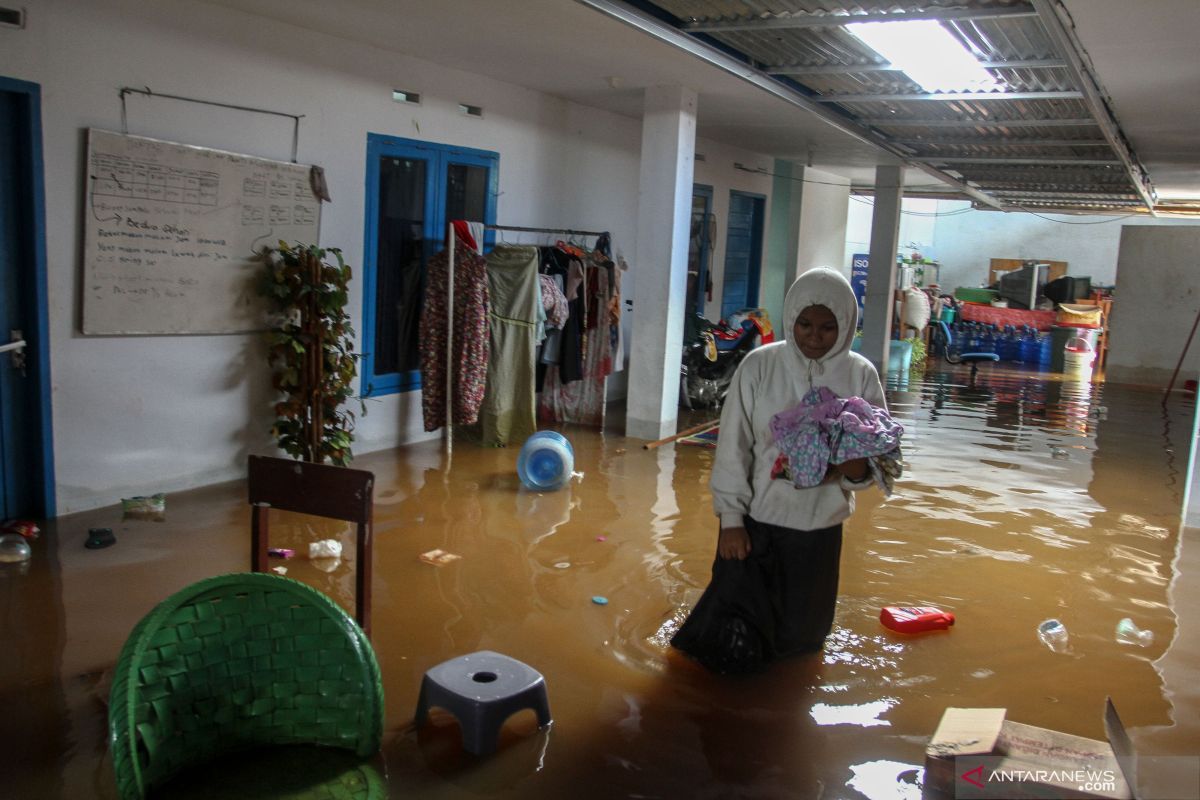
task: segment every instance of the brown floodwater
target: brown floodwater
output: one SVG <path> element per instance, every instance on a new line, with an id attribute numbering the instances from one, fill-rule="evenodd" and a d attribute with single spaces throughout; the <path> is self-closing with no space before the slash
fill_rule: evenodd
<path id="1" fill-rule="evenodd" d="M 1101 739 L 1103 701 L 1110 695 L 1142 754 L 1200 756 L 1196 531 L 1180 527 L 1194 408 L 1182 394 L 1164 409 L 1158 390 L 1054 380 L 1037 373 L 995 369 L 971 384 L 966 371 L 934 372 L 889 387 L 890 410 L 905 424 L 905 473 L 891 498 L 869 489 L 846 525 L 836 625 L 823 654 L 779 663 L 764 674 L 743 678 L 716 677 L 670 652 L 666 642 L 707 582 L 717 533 L 707 486 L 713 451 L 677 443 L 650 450 L 622 436 L 617 413 L 604 431 L 566 426 L 579 474 L 565 490 L 539 494 L 522 489 L 514 471 L 517 449 L 484 449 L 459 441 L 448 460 L 437 441 L 359 457 L 353 465 L 377 474 L 373 643 L 383 672 L 387 708 L 385 746 L 373 765 L 392 797 L 605 798 L 757 797 L 906 799 L 920 797 L 924 746 L 947 706 L 1005 707 L 1016 721 Z M 159 600 L 197 579 L 247 567 L 249 514 L 243 482 L 169 495 L 165 521 L 121 520 L 118 505 L 50 521 L 28 565 L 0 564 L 0 699 L 3 703 L 0 797 L 42 800 L 115 797 L 105 739 L 107 678 L 129 629 Z M 481 649 L 500 651 L 536 667 L 546 678 L 554 724 L 539 731 L 530 711 L 512 717 L 496 754 L 478 760 L 461 752 L 453 719 L 440 712 L 420 731 L 410 725 L 423 672 L 443 660 Z M 295 576 L 353 608 L 353 533 L 339 523 L 277 514 L 270 543 L 306 552 L 309 540 L 341 537 L 347 557 L 330 573 L 301 558 L 283 562 Z M 958 617 L 950 631 L 906 637 L 881 628 L 878 609 L 891 604 L 939 606 Z M 1053 616 L 1069 629 L 1068 650 L 1053 652 L 1035 635 L 1038 623 Z M 1154 633 L 1149 647 L 1118 644 L 1113 631 L 1123 616 Z M 118 545 L 97 552 L 82 548 L 88 526 L 113 526 Z M 417 559 L 434 548 L 462 556 L 438 568 Z"/>

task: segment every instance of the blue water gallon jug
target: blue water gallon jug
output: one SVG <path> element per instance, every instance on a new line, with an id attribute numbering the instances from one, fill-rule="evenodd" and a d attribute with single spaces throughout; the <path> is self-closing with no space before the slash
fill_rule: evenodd
<path id="1" fill-rule="evenodd" d="M 1049 333 L 1039 336 L 1039 367 L 1044 370 L 1050 366 L 1052 359 L 1052 339 Z"/>
<path id="2" fill-rule="evenodd" d="M 528 438 L 522 447 L 517 461 L 517 473 L 523 485 L 530 489 L 538 491 L 550 491 L 559 489 L 566 485 L 573 472 L 574 461 L 572 446 L 565 437 L 555 431 L 539 431 Z"/>

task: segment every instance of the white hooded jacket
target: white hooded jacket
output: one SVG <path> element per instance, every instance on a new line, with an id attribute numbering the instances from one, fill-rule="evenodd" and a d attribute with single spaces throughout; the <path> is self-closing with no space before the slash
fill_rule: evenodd
<path id="1" fill-rule="evenodd" d="M 873 485 L 870 477 L 855 483 L 844 478 L 810 488 L 796 489 L 788 479 L 771 479 L 772 468 L 780 454 L 768 426 L 773 415 L 797 405 L 811 388 L 826 387 L 842 399 L 858 395 L 880 409 L 887 406 L 876 368 L 864 357 L 850 350 L 857 327 L 858 306 L 848 279 L 833 269 L 818 267 L 805 272 L 788 288 L 781 327 L 785 339 L 751 351 L 735 371 L 724 405 L 710 483 L 715 510 L 723 528 L 742 526 L 747 515 L 761 522 L 802 530 L 816 530 L 841 523 L 854 509 L 852 491 Z M 794 324 L 801 311 L 816 304 L 832 310 L 838 324 L 838 340 L 826 355 L 815 361 L 804 356 L 794 339 Z"/>

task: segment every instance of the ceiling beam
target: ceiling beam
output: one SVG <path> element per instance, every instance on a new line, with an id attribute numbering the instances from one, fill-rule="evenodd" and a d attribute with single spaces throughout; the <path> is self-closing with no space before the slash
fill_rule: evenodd
<path id="1" fill-rule="evenodd" d="M 734 31 L 840 27 L 852 23 L 885 22 L 923 20 L 954 21 L 970 21 L 984 19 L 1029 17 L 1038 14 L 1031 5 L 1022 5 L 1003 8 L 932 9 L 903 13 L 875 12 L 855 15 L 809 14 L 788 17 L 776 16 L 766 18 L 692 22 L 683 24 L 680 29 L 689 33 L 705 33 Z"/>
<path id="2" fill-rule="evenodd" d="M 1057 158 L 1049 157 L 1045 158 L 1035 157 L 978 156 L 943 157 L 931 155 L 921 155 L 913 157 L 935 164 L 974 164 L 997 165 L 1048 165 L 1071 166 L 1121 166 L 1122 162 L 1117 160 Z"/>
<path id="3" fill-rule="evenodd" d="M 835 75 L 885 71 L 901 71 L 891 63 L 868 63 L 866 64 L 833 64 L 806 66 L 800 65 L 776 65 L 763 67 L 764 71 L 772 75 L 798 76 L 809 75 Z M 1062 68 L 1068 65 L 1061 59 L 1020 59 L 1008 61 L 987 60 L 979 62 L 980 66 L 987 69 L 1026 68 L 1041 69 Z"/>
<path id="4" fill-rule="evenodd" d="M 1069 207 L 1065 206 L 1015 205 L 1006 206 L 1005 211 L 1011 212 L 1016 211 L 1033 214 L 1057 214 L 1062 215 L 1128 217 L 1146 214 L 1146 209 L 1139 203 L 1127 206 L 1108 204 L 1088 206 Z M 992 209 L 980 209 L 986 211 Z"/>
<path id="5" fill-rule="evenodd" d="M 992 190 L 995 195 L 1006 198 L 1016 196 L 1033 198 L 1041 200 L 1083 201 L 1096 200 L 1105 200 L 1131 202 L 1138 202 L 1138 198 L 1135 192 L 1121 193 L 1055 192 L 1040 190 Z"/>
<path id="6" fill-rule="evenodd" d="M 1054 148 L 1059 147 L 1108 147 L 1108 142 L 1103 139 L 1006 139 L 984 138 L 947 138 L 945 139 L 893 139 L 893 143 L 914 147 L 967 146 L 1038 147 Z"/>
<path id="7" fill-rule="evenodd" d="M 1001 101 L 1059 99 L 1079 99 L 1085 97 L 1082 92 L 1074 90 L 1059 91 L 982 92 L 905 93 L 899 94 L 860 94 L 838 93 L 814 96 L 814 100 L 825 103 L 899 102 L 916 101 Z"/>
<path id="8" fill-rule="evenodd" d="M 863 125 L 875 127 L 910 126 L 937 128 L 967 128 L 986 127 L 1009 128 L 1052 127 L 1072 127 L 1099 126 L 1098 121 L 1089 118 L 1053 119 L 1034 120 L 1026 119 L 1009 120 L 997 119 L 916 119 L 894 118 L 861 118 L 857 121 Z"/>
<path id="9" fill-rule="evenodd" d="M 1098 122 L 1102 135 L 1106 138 L 1121 161 L 1130 179 L 1150 214 L 1156 217 L 1154 193 L 1145 172 L 1127 145 L 1125 139 L 1104 99 L 1104 94 L 1084 64 L 1076 43 L 1058 15 L 1059 2 L 1050 0 L 1032 0 L 1039 19 L 1058 53 L 1066 57 L 1069 71 L 1073 78 L 1075 85 L 1081 88 L 1092 114 Z"/>
<path id="10" fill-rule="evenodd" d="M 970 173 L 970 179 L 981 184 L 987 183 L 993 188 L 1032 189 L 1043 188 L 1049 191 L 1076 191 L 1081 186 L 1112 191 L 1132 190 L 1124 176 L 1117 171 L 1105 170 L 1099 173 L 1096 168 L 1083 167 L 1076 169 L 1066 169 L 1067 165 L 1050 169 L 1043 167 L 1025 167 L 1018 165 L 1003 166 L 980 164 L 971 169 L 953 168 L 956 173 Z"/>
<path id="11" fill-rule="evenodd" d="M 761 89 L 795 107 L 808 111 L 843 133 L 892 155 L 980 202 L 992 207 L 1001 208 L 1002 204 L 991 196 L 925 163 L 910 160 L 908 154 L 893 144 L 885 137 L 854 120 L 824 105 L 813 102 L 813 98 L 718 49 L 620 0 L 576 0 L 581 4 L 614 18 L 660 41 L 680 49 Z"/>

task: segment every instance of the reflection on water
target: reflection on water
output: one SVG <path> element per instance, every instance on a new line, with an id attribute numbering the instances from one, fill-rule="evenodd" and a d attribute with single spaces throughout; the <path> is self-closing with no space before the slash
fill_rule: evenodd
<path id="1" fill-rule="evenodd" d="M 888 721 L 878 718 L 896 704 L 896 700 L 889 698 L 856 705 L 834 705 L 823 703 L 815 704 L 811 710 L 811 715 L 818 725 L 834 725 L 847 724 L 865 727 L 885 726 L 890 725 Z"/>
<path id="2" fill-rule="evenodd" d="M 861 764 L 851 765 L 852 778 L 846 784 L 870 800 L 918 800 L 921 796 L 921 767 L 900 762 L 884 760 L 877 760 Z"/>
<path id="3" fill-rule="evenodd" d="M 488 450 L 458 444 L 450 470 L 437 442 L 359 457 L 354 466 L 376 472 L 374 637 L 387 695 L 387 738 L 381 764 L 393 797 L 835 797 L 883 799 L 918 797 L 924 744 L 947 706 L 1002 706 L 1017 721 L 1102 739 L 1102 701 L 1111 694 L 1129 728 L 1155 728 L 1158 754 L 1200 753 L 1191 726 L 1172 739 L 1177 720 L 1197 714 L 1195 669 L 1184 685 L 1166 686 L 1154 663 L 1174 640 L 1178 622 L 1168 594 L 1176 554 L 1191 406 L 1161 409 L 1156 392 L 1047 380 L 1035 373 L 995 369 L 971 382 L 965 369 L 891 382 L 891 411 L 906 425 L 905 474 L 891 499 L 867 490 L 845 528 L 841 591 L 834 631 L 823 654 L 784 662 L 762 675 L 733 679 L 713 676 L 672 651 L 667 642 L 708 581 L 717 531 L 707 484 L 713 451 L 677 443 L 649 451 L 613 432 L 566 427 L 583 478 L 556 493 L 523 490 L 515 474 L 516 449 Z M 462 753 L 455 721 L 443 713 L 418 732 L 409 727 L 422 674 L 445 659 L 480 649 L 498 650 L 535 666 L 546 678 L 555 725 L 545 732 L 524 712 L 511 719 L 496 755 L 477 760 Z M 288 571 L 353 608 L 354 532 L 336 522 L 284 519 L 272 524 L 272 544 L 304 552 L 313 538 L 341 538 L 344 561 L 328 574 L 297 557 Z M 208 562 L 241 564 L 245 557 L 245 502 L 235 490 L 220 528 L 188 529 L 188 495 L 172 497 L 172 518 L 154 529 L 161 547 L 175 546 L 177 559 L 204 536 Z M 935 605 L 954 612 L 958 623 L 949 630 L 912 636 L 888 632 L 877 619 L 883 605 Z M 77 747 L 41 762 L 47 779 L 31 782 L 54 798 L 52 775 L 69 763 L 94 771 L 97 748 Z M 63 565 L 67 664 L 80 645 L 70 620 L 86 606 L 75 573 Z M 1052 616 L 1068 627 L 1071 648 L 1060 655 L 1039 644 L 1036 627 Z M 1155 634 L 1149 648 L 1120 646 L 1113 635 L 1123 616 Z M 142 560 L 141 584 L 161 598 L 172 588 L 163 571 Z M 417 557 L 436 548 L 461 557 L 438 567 Z M 104 639 L 112 660 L 124 633 Z M 80 703 L 77 713 L 95 719 L 104 712 Z M 89 575 L 93 584 L 120 573 L 100 571 Z"/>

